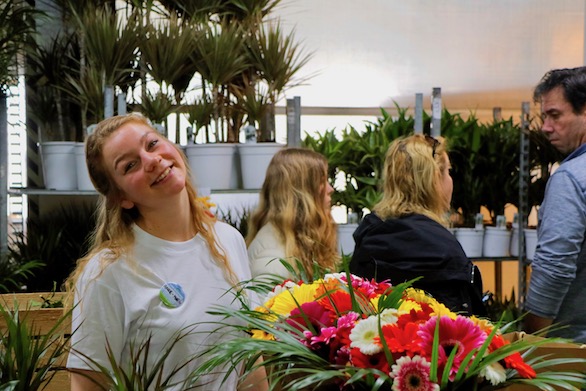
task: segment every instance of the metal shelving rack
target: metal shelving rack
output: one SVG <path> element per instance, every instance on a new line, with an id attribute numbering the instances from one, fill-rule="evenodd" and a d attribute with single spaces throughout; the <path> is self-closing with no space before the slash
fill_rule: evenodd
<path id="1" fill-rule="evenodd" d="M 519 194 L 518 217 L 519 233 L 518 238 L 519 242 L 518 273 L 518 303 L 519 307 L 523 306 L 527 288 L 527 263 L 525 243 L 524 230 L 528 223 L 527 219 L 529 214 L 529 200 L 528 196 L 530 175 L 529 156 L 529 151 L 530 143 L 528 135 L 529 130 L 530 106 L 529 102 L 522 102 L 520 143 L 519 166 L 520 175 L 519 176 Z"/>

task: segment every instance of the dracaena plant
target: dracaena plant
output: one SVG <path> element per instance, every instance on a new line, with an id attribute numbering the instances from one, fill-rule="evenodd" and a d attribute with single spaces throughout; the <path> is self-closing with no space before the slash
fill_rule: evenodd
<path id="1" fill-rule="evenodd" d="M 145 390 L 164 391 L 182 385 L 172 378 L 195 358 L 186 357 L 183 363 L 169 370 L 165 366 L 165 361 L 175 346 L 184 343 L 183 339 L 191 333 L 187 328 L 174 334 L 161 351 L 152 351 L 151 346 L 152 335 L 148 337 L 143 341 L 132 341 L 129 345 L 129 362 L 121 362 L 114 352 L 110 344 L 106 342 L 106 349 L 108 361 L 107 365 L 101 364 L 90 356 L 79 352 L 72 348 L 72 354 L 78 354 L 95 371 L 102 375 L 99 381 L 94 377 L 87 378 L 100 389 L 106 391 L 140 391 Z M 185 384 L 185 379 L 180 382 Z M 153 355 L 156 359 L 152 360 Z"/>
<path id="2" fill-rule="evenodd" d="M 47 382 L 51 380 L 55 374 L 60 362 L 68 353 L 71 334 L 62 332 L 72 311 L 65 311 L 58 319 L 47 333 L 40 335 L 37 324 L 27 319 L 29 313 L 15 305 L 11 311 L 3 304 L 0 308 L 0 321 L 3 325 L 0 329 L 0 384 L 6 385 L 11 384 L 7 389 L 15 391 L 33 391 L 42 390 Z"/>

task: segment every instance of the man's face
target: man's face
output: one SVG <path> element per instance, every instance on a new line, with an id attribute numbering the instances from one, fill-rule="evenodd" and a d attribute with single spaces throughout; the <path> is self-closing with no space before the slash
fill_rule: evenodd
<path id="1" fill-rule="evenodd" d="M 578 114 L 574 113 L 572 105 L 565 99 L 562 87 L 557 87 L 541 96 L 541 106 L 543 122 L 542 130 L 546 135 L 553 146 L 559 151 L 565 154 L 569 154 L 581 145 L 586 142 L 586 109 Z"/>

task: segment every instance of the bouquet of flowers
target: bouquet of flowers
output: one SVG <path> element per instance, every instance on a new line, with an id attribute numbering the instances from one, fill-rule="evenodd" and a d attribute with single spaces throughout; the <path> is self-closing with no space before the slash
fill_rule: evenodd
<path id="1" fill-rule="evenodd" d="M 286 281 L 274 287 L 261 306 L 234 311 L 220 308 L 216 314 L 240 318 L 239 332 L 245 331 L 249 335 L 210 350 L 212 357 L 201 370 L 205 372 L 218 365 L 246 363 L 245 371 L 252 371 L 260 365 L 266 368 L 271 389 L 307 390 L 383 390 L 408 391 L 467 390 L 496 389 L 515 382 L 530 384 L 546 390 L 556 385 L 566 389 L 576 389 L 573 384 L 583 384 L 584 375 L 574 372 L 548 371 L 536 373 L 536 369 L 550 367 L 562 362 L 541 357 L 524 360 L 522 353 L 530 352 L 539 342 L 532 344 L 522 341 L 509 342 L 503 335 L 501 329 L 486 319 L 464 316 L 454 313 L 422 291 L 412 288 L 410 282 L 394 286 L 389 282 L 374 282 L 347 273 L 331 274 L 310 283 Z M 581 361 L 579 359 L 566 359 L 564 363 Z"/>

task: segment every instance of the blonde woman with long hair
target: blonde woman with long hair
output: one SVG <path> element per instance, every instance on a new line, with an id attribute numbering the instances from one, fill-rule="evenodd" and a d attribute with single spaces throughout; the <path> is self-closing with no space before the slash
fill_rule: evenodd
<path id="1" fill-rule="evenodd" d="M 466 256 L 460 244 L 447 229 L 447 214 L 450 208 L 453 186 L 450 170 L 450 162 L 444 139 L 417 134 L 394 140 L 388 148 L 383 169 L 383 195 L 381 200 L 363 220 L 354 234 L 356 244 L 349 270 L 355 274 L 380 281 L 390 279 L 391 283 L 396 284 L 419 277 L 424 278 L 414 283 L 415 287 L 425 290 L 452 310 L 466 314 L 487 315 L 481 299 L 482 285 L 479 271 Z"/>
<path id="2" fill-rule="evenodd" d="M 187 390 L 189 374 L 199 366 L 198 355 L 208 347 L 222 340 L 212 333 L 214 325 L 205 323 L 215 320 L 207 312 L 212 304 L 231 306 L 236 304 L 224 293 L 239 282 L 250 278 L 245 243 L 238 231 L 226 224 L 218 222 L 197 199 L 197 193 L 190 180 L 190 174 L 185 157 L 178 147 L 156 131 L 145 117 L 137 113 L 108 118 L 100 123 L 86 141 L 86 158 L 90 177 L 100 196 L 98 211 L 99 215 L 91 249 L 79 262 L 65 285 L 74 298 L 72 350 L 67 365 L 71 372 L 71 391 L 102 390 L 109 380 L 97 369 L 96 364 L 110 368 L 109 355 L 123 367 L 129 367 L 137 348 L 146 342 L 150 345 L 146 371 L 151 370 L 173 339 L 183 334 L 181 342 L 176 344 L 165 359 L 163 378 L 171 375 L 172 390 Z M 202 379 L 198 389 L 211 390 L 237 390 L 239 374 L 214 373 Z M 264 383 L 258 383 L 254 389 L 262 389 Z"/>
<path id="3" fill-rule="evenodd" d="M 246 240 L 252 275 L 256 276 L 266 273 L 276 274 L 286 279 L 292 276 L 280 260 L 283 259 L 295 268 L 301 263 L 304 270 L 311 278 L 315 263 L 325 269 L 334 270 L 339 259 L 337 244 L 336 225 L 331 214 L 331 194 L 334 190 L 328 181 L 328 166 L 326 158 L 314 151 L 302 148 L 284 148 L 275 154 L 268 166 L 265 179 L 260 193 L 258 206 L 251 217 L 248 234 Z"/>

